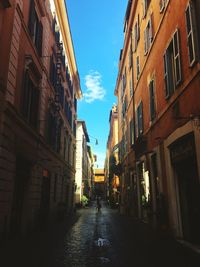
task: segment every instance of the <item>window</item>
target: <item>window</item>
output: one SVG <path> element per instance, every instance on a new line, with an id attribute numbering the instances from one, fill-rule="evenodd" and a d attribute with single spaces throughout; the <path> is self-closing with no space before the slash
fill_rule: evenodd
<path id="1" fill-rule="evenodd" d="M 6 8 L 4 9 L 11 7 L 11 1 L 9 0 L 1 0 L 0 3 L 0 8 Z"/>
<path id="2" fill-rule="evenodd" d="M 126 86 L 126 66 L 125 68 L 123 76 L 122 74 L 121 83 L 121 100 L 122 102 L 123 98 Z"/>
<path id="3" fill-rule="evenodd" d="M 132 48 L 130 44 L 129 55 L 129 69 L 133 68 L 132 67 Z"/>
<path id="4" fill-rule="evenodd" d="M 143 107 L 142 100 L 138 106 L 137 111 L 137 136 L 138 138 L 141 134 L 142 136 L 143 130 Z"/>
<path id="5" fill-rule="evenodd" d="M 59 101 L 63 109 L 64 105 L 64 88 L 61 84 L 58 88 L 57 86 L 57 92 L 59 96 Z"/>
<path id="6" fill-rule="evenodd" d="M 125 91 L 126 85 L 126 66 L 124 72 L 122 79 L 123 79 L 123 93 Z"/>
<path id="7" fill-rule="evenodd" d="M 139 24 L 140 26 L 139 22 L 140 24 L 139 19 L 139 13 L 137 19 L 137 20 L 134 27 L 133 36 L 133 52 L 135 52 L 137 48 L 139 42 L 140 36 L 140 28 Z"/>
<path id="8" fill-rule="evenodd" d="M 127 96 L 125 96 L 124 101 L 122 107 L 122 116 L 124 119 L 127 109 Z"/>
<path id="9" fill-rule="evenodd" d="M 54 89 L 56 89 L 56 83 L 57 79 L 56 66 L 53 59 L 53 56 L 51 56 L 50 61 L 50 79 L 52 86 L 53 84 Z"/>
<path id="10" fill-rule="evenodd" d="M 176 87 L 180 84 L 181 80 L 181 67 L 180 56 L 179 37 L 179 31 L 177 30 L 174 35 L 172 40 L 169 45 L 164 55 L 164 72 L 165 86 L 165 90 L 166 98 L 169 98 L 173 93 Z"/>
<path id="11" fill-rule="evenodd" d="M 148 22 L 147 25 L 147 26 L 144 32 L 144 49 L 145 55 L 147 54 L 150 48 L 151 44 L 153 40 L 153 34 L 152 19 L 152 14 L 151 17 Z"/>
<path id="12" fill-rule="evenodd" d="M 125 155 L 128 151 L 128 131 L 126 130 L 124 134 L 124 149 Z"/>
<path id="13" fill-rule="evenodd" d="M 55 147 L 55 151 L 59 153 L 61 149 L 61 131 L 63 123 L 62 120 L 58 120 L 57 122 L 56 129 L 56 136 Z"/>
<path id="14" fill-rule="evenodd" d="M 133 95 L 133 83 L 131 78 L 129 83 L 130 89 L 130 99 Z"/>
<path id="15" fill-rule="evenodd" d="M 150 102 L 150 120 L 153 121 L 155 119 L 156 113 L 155 96 L 155 84 L 154 80 L 151 80 L 149 84 L 149 88 Z"/>
<path id="16" fill-rule="evenodd" d="M 31 79 L 28 71 L 26 71 L 24 77 L 24 88 L 23 92 L 22 109 L 22 114 L 29 124 L 35 128 L 37 128 L 38 124 L 38 119 L 39 101 L 39 90 L 38 88 Z"/>
<path id="17" fill-rule="evenodd" d="M 35 8 L 34 0 L 32 0 L 30 4 L 29 20 L 29 24 L 28 26 L 31 37 L 34 44 L 38 52 L 39 56 L 42 56 L 42 44 L 43 28 L 42 23 L 39 21 Z"/>
<path id="18" fill-rule="evenodd" d="M 195 12 L 195 8 L 193 4 L 193 1 L 190 1 L 185 13 L 186 17 L 186 21 L 187 37 L 187 45 L 188 47 L 189 61 L 191 67 L 196 61 L 197 59 L 197 46 L 198 48 L 196 32 L 197 31 L 195 18 L 196 20 Z"/>
<path id="19" fill-rule="evenodd" d="M 134 145 L 135 141 L 135 133 L 134 120 L 131 120 L 130 123 L 130 146 Z"/>
<path id="20" fill-rule="evenodd" d="M 160 12 L 164 12 L 163 11 L 165 7 L 165 4 L 166 0 L 159 0 Z"/>
<path id="21" fill-rule="evenodd" d="M 150 2 L 150 0 L 143 0 L 143 17 L 145 17 L 147 13 L 147 10 L 149 6 Z"/>
<path id="22" fill-rule="evenodd" d="M 139 56 L 137 56 L 136 59 L 136 69 L 137 81 L 139 79 L 140 71 L 140 67 Z"/>

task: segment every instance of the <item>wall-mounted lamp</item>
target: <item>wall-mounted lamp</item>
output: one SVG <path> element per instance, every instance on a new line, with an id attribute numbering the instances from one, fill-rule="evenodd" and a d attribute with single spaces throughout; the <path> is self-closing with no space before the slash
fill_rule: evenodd
<path id="1" fill-rule="evenodd" d="M 90 135 L 87 135 L 90 137 L 94 139 L 95 139 L 95 145 L 98 145 L 98 139 Z"/>

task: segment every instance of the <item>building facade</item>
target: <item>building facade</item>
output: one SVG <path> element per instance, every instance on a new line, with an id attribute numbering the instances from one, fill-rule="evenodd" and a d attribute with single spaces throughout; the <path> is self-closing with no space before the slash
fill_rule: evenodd
<path id="1" fill-rule="evenodd" d="M 119 70 L 116 86 L 115 93 L 118 98 L 120 158 L 122 166 L 121 176 L 122 184 L 122 205 L 127 203 L 127 188 L 131 189 L 132 195 L 128 202 L 135 216 L 156 226 L 168 227 L 176 237 L 192 243 L 200 243 L 200 231 L 198 226 L 200 222 L 200 106 L 199 98 L 200 72 L 200 31 L 199 27 L 200 9 L 200 2 L 196 0 L 171 1 L 167 0 L 150 0 L 128 2 L 124 26 L 124 46 L 120 53 Z"/>
<path id="2" fill-rule="evenodd" d="M 0 12 L 0 87 L 0 98 L 1 104 L 0 115 L 0 235 L 12 235 L 29 232 L 37 228 L 46 227 L 47 223 L 55 220 L 58 216 L 62 207 L 64 213 L 70 212 L 73 208 L 73 201 L 75 182 L 75 160 L 77 99 L 81 98 L 81 91 L 67 13 L 66 5 L 64 0 L 45 1 L 37 0 L 12 0 L 8 1 L 1 1 Z"/>
<path id="3" fill-rule="evenodd" d="M 106 191 L 107 189 L 106 182 L 105 178 L 104 169 L 101 169 L 97 168 L 99 169 L 94 169 L 94 193 L 95 197 L 100 197 L 104 199 L 106 199 L 107 192 Z"/>
<path id="4" fill-rule="evenodd" d="M 91 171 L 90 173 L 91 167 L 91 161 L 89 161 L 89 148 L 87 143 L 90 142 L 89 136 L 87 130 L 85 121 L 79 120 L 77 121 L 76 140 L 76 149 L 77 147 L 76 154 L 76 172 L 75 179 L 76 183 L 75 202 L 77 205 L 81 205 L 81 200 L 83 195 L 89 197 L 89 193 L 90 189 L 89 189 L 91 178 Z"/>
<path id="5" fill-rule="evenodd" d="M 105 165 L 105 178 L 107 182 L 107 190 L 109 202 L 112 207 L 114 207 L 119 203 L 120 195 L 120 190 L 119 185 L 120 187 L 119 174 L 119 155 L 118 134 L 118 114 L 117 105 L 113 105 L 113 106 L 110 112 L 109 121 L 110 126 L 109 127 L 109 134 L 107 144 L 107 149 Z"/>

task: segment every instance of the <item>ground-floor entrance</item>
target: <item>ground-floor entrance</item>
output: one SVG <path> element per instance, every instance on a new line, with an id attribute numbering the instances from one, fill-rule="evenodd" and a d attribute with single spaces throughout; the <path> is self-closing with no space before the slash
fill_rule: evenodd
<path id="1" fill-rule="evenodd" d="M 190 134 L 185 136 L 176 142 L 172 148 L 171 152 L 171 157 L 177 179 L 177 191 L 181 222 L 182 232 L 183 238 L 187 241 L 200 244 L 200 184 L 198 172 L 196 156 L 195 150 L 194 135 Z"/>

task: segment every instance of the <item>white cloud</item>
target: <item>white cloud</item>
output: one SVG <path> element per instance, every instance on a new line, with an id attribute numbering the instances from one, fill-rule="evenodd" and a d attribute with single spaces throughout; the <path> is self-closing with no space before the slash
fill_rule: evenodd
<path id="1" fill-rule="evenodd" d="M 103 100 L 106 93 L 106 91 L 101 84 L 102 77 L 100 73 L 97 71 L 90 71 L 90 73 L 89 74 L 85 76 L 85 81 L 86 91 L 83 95 L 86 102 L 89 103 L 90 103 L 96 100 Z"/>

